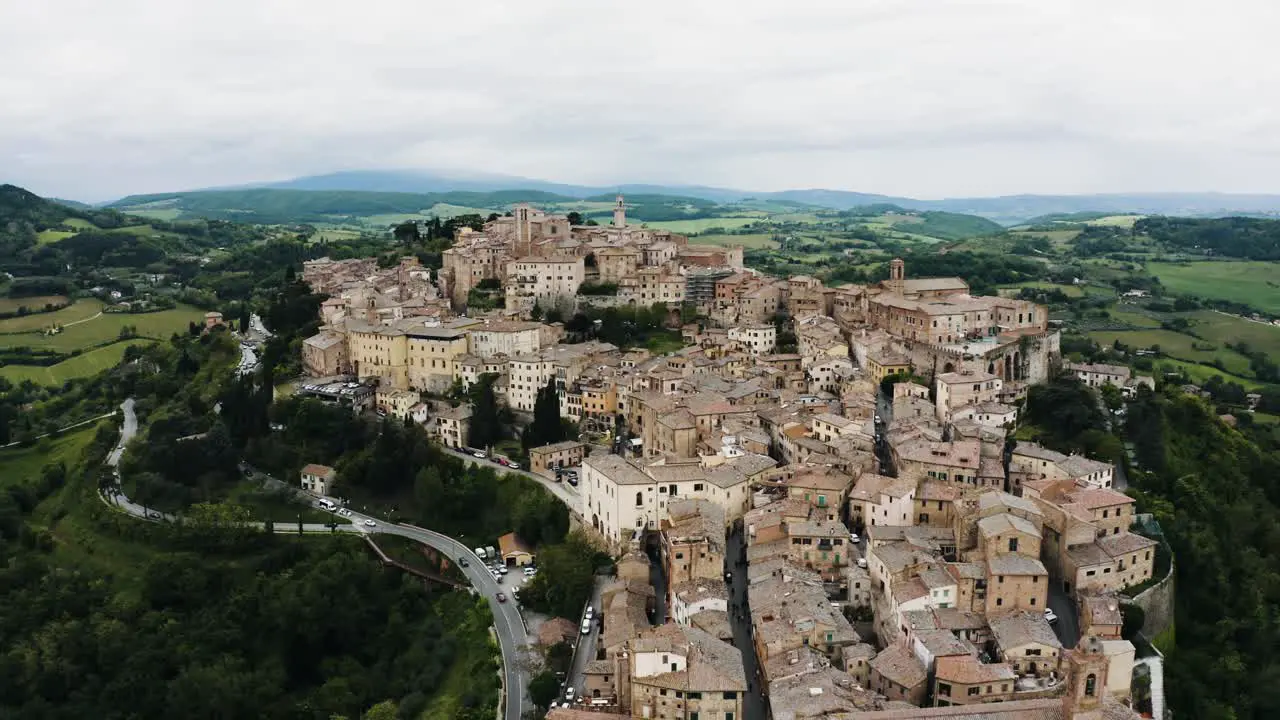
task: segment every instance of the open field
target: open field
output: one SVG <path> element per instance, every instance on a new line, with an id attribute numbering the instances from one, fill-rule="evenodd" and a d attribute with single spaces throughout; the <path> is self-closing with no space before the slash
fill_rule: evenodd
<path id="1" fill-rule="evenodd" d="M 1251 372 L 1248 359 L 1236 352 L 1225 348 L 1219 344 L 1201 340 L 1173 331 L 1158 329 L 1127 331 L 1090 331 L 1089 336 L 1102 345 L 1110 345 L 1116 340 L 1135 349 L 1143 349 L 1158 345 L 1161 351 L 1170 357 L 1187 361 L 1209 363 L 1216 359 L 1221 361 L 1226 371 L 1232 374 L 1244 376 Z M 1205 349 L 1205 345 L 1215 345 L 1216 349 Z"/>
<path id="2" fill-rule="evenodd" d="M 69 298 L 59 295 L 49 295 L 47 296 L 37 296 L 17 298 L 0 297 L 0 313 L 16 312 L 21 307 L 26 307 L 33 310 L 38 309 L 42 309 L 48 304 L 53 304 L 55 305 L 67 302 Z"/>
<path id="3" fill-rule="evenodd" d="M 40 245 L 51 244 L 73 236 L 78 232 L 70 231 L 48 230 L 43 230 L 37 234 L 37 243 Z"/>
<path id="4" fill-rule="evenodd" d="M 1154 262 L 1146 264 L 1147 269 L 1152 275 L 1157 276 L 1165 287 L 1174 292 L 1243 303 L 1271 313 L 1280 313 L 1280 263 L 1253 261 L 1203 261 L 1183 264 L 1160 263 Z"/>
<path id="5" fill-rule="evenodd" d="M 1015 296 L 1020 288 L 1033 288 L 1045 290 L 1058 290 L 1068 297 L 1075 298 L 1082 297 L 1086 294 L 1083 287 L 1074 285 L 1058 284 L 1045 281 L 1030 281 L 1008 286 L 1004 286 L 999 289 L 1002 295 L 1007 293 Z"/>
<path id="6" fill-rule="evenodd" d="M 1130 228 L 1139 220 L 1146 216 L 1140 215 L 1113 215 L 1083 222 L 1087 225 L 1100 226 Z"/>
<path id="7" fill-rule="evenodd" d="M 1078 229 L 1064 229 L 1060 230 L 1049 230 L 1045 231 L 1037 230 L 1020 230 L 1009 233 L 1017 238 L 1030 239 L 1040 237 L 1047 238 L 1054 246 L 1061 246 L 1075 239 L 1082 232 Z"/>
<path id="8" fill-rule="evenodd" d="M 774 235 L 767 233 L 758 233 L 756 234 L 734 235 L 701 235 L 690 239 L 690 244 L 716 245 L 727 246 L 742 245 L 746 248 L 769 249 L 777 249 L 777 243 L 772 239 Z"/>
<path id="9" fill-rule="evenodd" d="M 427 214 L 443 218 L 449 218 L 461 215 L 470 214 L 477 214 L 486 219 L 494 210 L 484 208 L 472 207 L 442 203 L 437 203 L 430 208 L 424 211 Z"/>
<path id="10" fill-rule="evenodd" d="M 105 305 L 94 297 L 79 300 L 70 306 L 51 313 L 43 313 L 0 320 L 0 345 L 15 345 L 30 344 L 25 341 L 31 336 L 23 336 L 23 340 L 3 337 L 3 334 L 36 331 L 55 325 L 64 325 L 91 317 L 100 312 Z"/>
<path id="11" fill-rule="evenodd" d="M 1161 322 L 1153 317 L 1137 309 L 1133 305 L 1118 303 L 1109 309 L 1109 311 L 1112 317 L 1119 321 L 1141 328 L 1157 328 L 1161 327 Z"/>
<path id="12" fill-rule="evenodd" d="M 1185 315 L 1194 322 L 1193 330 L 1197 335 L 1220 344 L 1244 342 L 1253 348 L 1264 352 L 1273 357 L 1280 357 L 1280 327 L 1248 320 L 1210 310 L 1202 310 Z"/>
<path id="13" fill-rule="evenodd" d="M 1247 390 L 1252 391 L 1262 387 L 1257 381 L 1223 372 L 1215 368 L 1175 359 L 1161 358 L 1155 362 L 1156 371 L 1161 372 L 1167 367 L 1174 370 L 1181 369 L 1197 384 L 1202 384 L 1215 376 L 1220 376 L 1224 381 L 1236 382 Z"/>
<path id="14" fill-rule="evenodd" d="M 172 310 L 140 314 L 108 313 L 75 325 L 68 325 L 60 332 L 54 335 L 46 335 L 36 332 L 17 335 L 0 336 L 0 344 L 17 347 L 24 346 L 68 351 L 101 345 L 119 337 L 120 329 L 127 325 L 134 327 L 140 337 L 166 339 L 175 332 L 185 332 L 191 321 L 202 321 L 204 312 L 188 306 L 180 306 Z M 0 326 L 10 321 L 0 321 Z M 24 320 L 29 318 L 14 318 Z"/>
<path id="15" fill-rule="evenodd" d="M 51 366 L 7 365 L 0 368 L 0 376 L 16 384 L 28 380 L 43 385 L 59 386 L 69 380 L 94 375 L 119 363 L 127 347 L 134 345 L 147 345 L 154 341 L 145 339 L 133 339 L 94 349 Z"/>
<path id="16" fill-rule="evenodd" d="M 97 227 L 93 223 L 87 220 L 79 218 L 70 218 L 65 220 L 62 224 L 71 227 L 79 229 L 92 229 Z"/>
<path id="17" fill-rule="evenodd" d="M 817 215 L 812 213 L 779 213 L 769 217 L 770 221 L 781 223 L 789 222 L 806 223 L 816 223 L 822 221 Z"/>
<path id="18" fill-rule="evenodd" d="M 172 208 L 138 209 L 131 208 L 127 211 L 129 215 L 164 221 L 173 221 L 178 219 L 182 213 L 180 209 Z"/>
<path id="19" fill-rule="evenodd" d="M 69 469 L 75 465 L 85 447 L 93 440 L 97 424 L 83 427 L 59 437 L 43 438 L 30 447 L 16 447 L 0 450 L 0 487 L 17 482 L 23 482 L 33 476 L 38 475 L 46 464 L 65 462 Z"/>
<path id="20" fill-rule="evenodd" d="M 761 221 L 760 217 L 720 217 L 716 218 L 704 218 L 684 220 L 649 222 L 643 223 L 652 228 L 669 230 L 673 232 L 684 234 L 703 232 L 711 228 L 735 229 Z"/>

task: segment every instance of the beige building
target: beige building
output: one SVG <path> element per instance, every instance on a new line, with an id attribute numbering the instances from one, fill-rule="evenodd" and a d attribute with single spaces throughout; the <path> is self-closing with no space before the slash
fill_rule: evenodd
<path id="1" fill-rule="evenodd" d="M 895 644 L 881 652 L 869 662 L 870 670 L 871 689 L 891 700 L 899 700 L 918 706 L 923 704 L 928 690 L 926 669 L 919 659 L 910 650 L 899 644 Z"/>
<path id="2" fill-rule="evenodd" d="M 1017 674 L 1041 677 L 1060 672 L 1063 647 L 1042 612 L 1021 611 L 996 615 L 989 618 L 989 626 L 1001 660 L 1011 666 Z"/>
<path id="3" fill-rule="evenodd" d="M 1017 677 L 1012 667 L 1004 663 L 984 663 L 971 655 L 956 655 L 938 658 L 936 662 L 934 685 L 934 701 L 936 706 L 950 706 L 1007 701 L 1013 697 Z"/>
<path id="4" fill-rule="evenodd" d="M 466 404 L 453 408 L 445 408 L 436 414 L 436 432 L 441 443 L 448 447 L 457 448 L 466 447 L 472 410 L 470 405 Z"/>
<path id="5" fill-rule="evenodd" d="M 772 354 L 776 348 L 776 329 L 774 325 L 761 323 L 728 328 L 728 337 L 731 342 L 735 342 L 747 352 L 754 356 L 760 356 Z"/>
<path id="6" fill-rule="evenodd" d="M 321 496 L 327 496 L 331 490 L 336 477 L 336 471 L 332 467 L 316 464 L 308 464 L 301 469 L 301 486 L 304 491 Z"/>
<path id="7" fill-rule="evenodd" d="M 951 422 L 954 411 L 965 405 L 993 402 L 998 399 L 1003 388 L 1003 381 L 993 374 L 964 371 L 960 372 L 945 373 L 938 375 L 935 382 L 937 417 L 940 422 Z"/>
<path id="8" fill-rule="evenodd" d="M 666 624 L 644 632 L 632 642 L 629 663 L 630 686 L 629 711 L 635 718 L 652 718 L 656 720 L 686 720 L 690 718 L 742 718 L 743 695 L 748 691 L 741 651 L 701 630 L 678 624 Z"/>
<path id="9" fill-rule="evenodd" d="M 987 587 L 986 612 L 990 615 L 1001 612 L 1018 609 L 1040 612 L 1047 606 L 1048 584 L 1048 571 L 1040 560 L 1023 554 L 1006 552 L 989 554 L 986 560 L 987 570 Z"/>
<path id="10" fill-rule="evenodd" d="M 583 257 L 567 256 L 531 257 L 521 258 L 508 263 L 505 284 L 508 309 L 531 309 L 533 305 L 538 304 L 549 307 L 574 297 L 585 276 L 585 266 Z"/>
<path id="11" fill-rule="evenodd" d="M 927 478 L 958 485 L 977 487 L 979 476 L 981 444 L 978 440 L 960 440 L 949 442 L 936 442 L 917 436 L 898 443 L 890 442 L 891 454 L 900 477 L 908 477 L 920 480 Z"/>
<path id="12" fill-rule="evenodd" d="M 554 477 L 556 468 L 566 468 L 580 465 L 586 453 L 586 448 L 583 443 L 575 441 L 564 441 L 529 449 L 530 465 L 531 471 L 548 477 Z"/>
<path id="13" fill-rule="evenodd" d="M 500 354 L 510 356 L 536 353 L 541 347 L 542 326 L 538 323 L 515 321 L 485 321 L 484 324 L 470 328 L 469 339 L 469 353 L 482 358 L 489 358 Z"/>
<path id="14" fill-rule="evenodd" d="M 314 336 L 308 338 L 303 342 L 302 353 L 304 372 L 310 377 L 328 377 L 345 373 L 349 366 L 347 355 L 346 339 L 341 335 L 330 332 L 322 332 Z"/>
<path id="15" fill-rule="evenodd" d="M 420 403 L 421 397 L 418 392 L 406 390 L 385 390 L 380 387 L 375 396 L 375 402 L 379 411 L 402 420 L 410 417 L 412 408 Z"/>

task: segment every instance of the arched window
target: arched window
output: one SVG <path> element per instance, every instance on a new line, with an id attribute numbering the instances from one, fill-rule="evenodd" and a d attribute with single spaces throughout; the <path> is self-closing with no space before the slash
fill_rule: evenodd
<path id="1" fill-rule="evenodd" d="M 1096 690 L 1097 678 L 1096 674 L 1091 673 L 1086 677 L 1085 690 L 1085 695 L 1091 697 L 1096 696 Z"/>
<path id="2" fill-rule="evenodd" d="M 641 492 L 636 492 L 636 498 L 635 502 L 636 506 L 641 506 L 643 503 L 643 497 Z"/>

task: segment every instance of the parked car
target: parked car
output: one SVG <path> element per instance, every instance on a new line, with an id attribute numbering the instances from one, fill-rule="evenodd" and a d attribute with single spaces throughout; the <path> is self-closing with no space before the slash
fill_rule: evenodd
<path id="1" fill-rule="evenodd" d="M 482 452 L 478 451 L 476 451 L 472 453 L 473 457 L 481 459 L 483 459 L 487 456 Z"/>
<path id="2" fill-rule="evenodd" d="M 582 621 L 580 628 L 580 633 L 583 635 L 588 635 L 591 631 L 592 624 L 590 619 L 586 619 Z"/>
<path id="3" fill-rule="evenodd" d="M 575 694 L 575 689 L 571 686 L 566 689 L 565 694 L 566 706 L 574 700 Z"/>
<path id="4" fill-rule="evenodd" d="M 860 544 L 860 538 L 857 533 L 851 532 L 850 535 L 850 541 L 855 544 Z"/>
<path id="5" fill-rule="evenodd" d="M 533 576 L 538 570 L 534 567 L 530 566 L 526 566 L 523 571 L 524 575 L 529 576 Z"/>
<path id="6" fill-rule="evenodd" d="M 857 563 L 858 568 L 867 569 L 867 562 L 865 558 L 858 558 Z"/>
<path id="7" fill-rule="evenodd" d="M 508 566 L 507 568 L 505 565 L 498 568 L 498 572 L 502 575 L 506 575 L 509 571 Z"/>
<path id="8" fill-rule="evenodd" d="M 1048 623 L 1052 624 L 1057 623 L 1058 617 L 1054 611 L 1050 608 L 1044 608 L 1044 617 Z"/>
<path id="9" fill-rule="evenodd" d="M 520 469 L 520 465 L 516 462 L 512 461 L 508 461 L 507 466 L 508 467 L 516 470 Z"/>

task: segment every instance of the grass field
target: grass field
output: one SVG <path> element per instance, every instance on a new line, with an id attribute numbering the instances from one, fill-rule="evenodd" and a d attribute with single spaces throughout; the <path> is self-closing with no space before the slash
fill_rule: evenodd
<path id="1" fill-rule="evenodd" d="M 30 309 L 41 309 L 48 304 L 58 304 L 67 302 L 68 297 L 59 295 L 50 295 L 48 296 L 37 296 L 18 298 L 0 298 L 0 313 L 16 312 L 19 308 L 24 306 Z"/>
<path id="2" fill-rule="evenodd" d="M 92 229 L 98 227 L 91 222 L 87 220 L 79 218 L 70 218 L 62 222 L 63 225 L 83 230 L 86 229 Z"/>
<path id="3" fill-rule="evenodd" d="M 701 235 L 690 239 L 691 244 L 718 245 L 724 246 L 741 245 L 746 248 L 767 249 L 774 249 L 778 247 L 771 234 L 765 233 L 737 235 Z"/>
<path id="4" fill-rule="evenodd" d="M 1280 263 L 1253 261 L 1204 261 L 1184 264 L 1148 263 L 1146 267 L 1151 274 L 1158 277 L 1164 286 L 1173 292 L 1243 303 L 1267 312 L 1280 313 Z"/>
<path id="5" fill-rule="evenodd" d="M 46 464 L 61 462 L 65 462 L 69 468 L 74 465 L 87 445 L 92 441 L 97 425 L 89 425 L 56 438 L 43 438 L 30 447 L 16 447 L 0 450 L 0 488 L 9 483 L 24 481 L 28 478 L 39 474 Z"/>
<path id="6" fill-rule="evenodd" d="M 1201 340 L 1173 331 L 1158 329 L 1127 331 L 1095 331 L 1088 334 L 1091 338 L 1103 345 L 1110 345 L 1116 340 L 1135 349 L 1142 349 L 1158 345 L 1163 353 L 1171 357 L 1194 363 L 1199 362 L 1209 363 L 1218 358 L 1228 373 L 1244 376 L 1251 372 L 1248 359 L 1236 352 L 1225 348 L 1219 344 Z M 1206 344 L 1217 345 L 1216 349 L 1199 349 L 1196 345 L 1204 346 Z"/>
<path id="7" fill-rule="evenodd" d="M 1076 298 L 1085 296 L 1085 288 L 1081 286 L 1060 284 L 1044 281 L 1034 281 L 1030 282 L 1026 282 L 1000 288 L 1001 291 L 1008 290 L 1016 295 L 1019 288 L 1034 288 L 1046 290 L 1058 290 L 1068 297 Z"/>
<path id="8" fill-rule="evenodd" d="M 1255 390 L 1262 386 L 1257 381 L 1223 372 L 1215 368 L 1175 359 L 1161 358 L 1156 363 L 1157 371 L 1162 372 L 1164 367 L 1168 367 L 1185 371 L 1192 381 L 1198 384 L 1202 384 L 1214 376 L 1219 376 L 1224 380 L 1238 383 L 1247 390 Z"/>
<path id="9" fill-rule="evenodd" d="M 1118 320 L 1140 328 L 1158 328 L 1162 325 L 1160 321 L 1136 309 L 1131 305 L 1117 303 L 1109 311 L 1112 316 Z"/>
<path id="10" fill-rule="evenodd" d="M 442 218 L 449 218 L 461 215 L 470 214 L 477 214 L 486 219 L 494 210 L 484 208 L 472 207 L 442 203 L 438 203 L 423 212 Z"/>
<path id="11" fill-rule="evenodd" d="M 809 223 L 817 223 L 822 220 L 814 213 L 782 213 L 771 215 L 769 219 L 774 222 L 782 223 L 786 222 Z"/>
<path id="12" fill-rule="evenodd" d="M 37 331 L 55 325 L 61 325 L 89 318 L 100 312 L 105 305 L 97 299 L 89 298 L 79 300 L 72 305 L 54 312 L 37 314 L 0 320 L 0 345 L 20 345 L 29 343 L 11 338 L 5 338 L 2 334 Z"/>
<path id="13" fill-rule="evenodd" d="M 1224 344 L 1228 342 L 1245 342 L 1253 348 L 1264 352 L 1273 357 L 1280 357 L 1280 327 L 1263 323 L 1255 322 L 1209 310 L 1203 310 L 1185 315 L 1194 322 L 1193 332 L 1211 341 Z"/>
<path id="14" fill-rule="evenodd" d="M 94 375 L 119 363 L 127 347 L 134 345 L 147 345 L 154 341 L 143 339 L 134 339 L 91 350 L 51 366 L 7 365 L 0 368 L 0 376 L 16 384 L 28 380 L 43 385 L 59 386 L 69 380 Z"/>
<path id="15" fill-rule="evenodd" d="M 180 209 L 172 208 L 137 209 L 132 208 L 128 210 L 128 215 L 164 221 L 173 221 L 179 219 L 182 213 Z"/>
<path id="16" fill-rule="evenodd" d="M 720 217 L 718 218 L 704 218 L 685 220 L 648 222 L 644 224 L 652 228 L 664 229 L 683 234 L 703 232 L 711 228 L 735 229 L 761 221 L 760 217 Z"/>
<path id="17" fill-rule="evenodd" d="M 51 244 L 70 237 L 74 236 L 79 233 L 73 231 L 44 230 L 37 234 L 37 243 L 40 245 Z"/>
<path id="18" fill-rule="evenodd" d="M 188 306 L 180 306 L 172 310 L 139 314 L 108 313 L 74 325 L 68 325 L 60 332 L 54 335 L 45 335 L 37 332 L 18 335 L 0 336 L 0 344 L 11 346 L 27 346 L 35 348 L 47 348 L 64 351 L 87 348 L 103 344 L 119 337 L 120 329 L 127 325 L 135 327 L 139 337 L 166 339 L 175 332 L 184 332 L 191 321 L 202 321 L 204 312 Z M 0 321 L 0 327 L 11 321 Z M 13 320 L 25 320 L 31 318 L 16 318 Z"/>
<path id="19" fill-rule="evenodd" d="M 1139 215 L 1113 215 L 1083 222 L 1087 225 L 1128 228 L 1132 228 L 1134 224 L 1145 216 Z"/>

